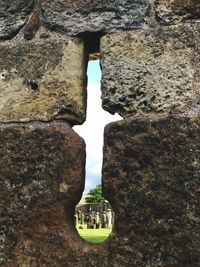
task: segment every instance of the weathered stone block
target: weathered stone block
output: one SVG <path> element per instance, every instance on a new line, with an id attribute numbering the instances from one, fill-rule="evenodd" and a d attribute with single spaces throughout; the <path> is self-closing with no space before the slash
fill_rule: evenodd
<path id="1" fill-rule="evenodd" d="M 27 19 L 33 8 L 34 0 L 0 0 L 0 39 L 9 39 L 13 37 L 24 25 Z"/>
<path id="2" fill-rule="evenodd" d="M 76 35 L 89 32 L 107 32 L 114 31 L 118 29 L 130 29 L 139 27 L 147 22 L 147 18 L 149 13 L 149 9 L 150 5 L 149 0 L 124 0 L 126 1 L 119 0 L 115 1 L 111 0 L 94 0 L 96 1 L 90 0 L 61 0 L 63 1 L 58 0 L 54 1 L 48 0 L 42 0 L 41 4 L 43 11 L 43 22 L 49 27 L 58 31 L 66 32 L 72 35 Z"/>
<path id="3" fill-rule="evenodd" d="M 14 267 L 21 266 L 31 267 L 36 266 L 64 266 L 60 262 L 76 262 L 76 258 L 70 260 L 71 254 L 76 254 L 77 240 L 73 226 L 73 216 L 74 208 L 80 198 L 84 186 L 85 146 L 84 142 L 66 123 L 43 123 L 21 124 L 0 125 L 0 236 L 0 265 L 5 267 L 10 266 Z"/>
<path id="4" fill-rule="evenodd" d="M 170 112 L 184 112 L 198 99 L 199 89 L 197 85 L 199 77 L 196 77 L 197 69 L 194 62 L 196 51 L 196 47 L 199 41 L 196 35 L 196 31 L 195 26 L 185 25 L 176 27 L 165 27 L 149 30 L 140 30 L 133 32 L 124 32 L 112 34 L 105 36 L 101 39 L 102 88 L 102 96 L 104 109 L 112 113 L 116 112 L 125 117 L 136 115 L 151 115 L 156 113 L 160 115 L 166 114 Z"/>
<path id="5" fill-rule="evenodd" d="M 156 9 L 155 8 L 156 14 L 156 18 L 158 22 L 164 25 L 166 25 L 178 23 L 182 21 L 183 22 L 187 20 L 198 19 L 200 18 L 200 1 L 198 0 L 157 0 L 159 1 L 155 1 Z"/>
<path id="6" fill-rule="evenodd" d="M 161 266 L 170 267 L 189 266 L 196 267 L 200 266 L 200 191 L 200 124 L 188 118 L 170 117 L 152 120 L 142 119 L 125 120 L 113 123 L 107 126 L 105 132 L 103 175 L 103 182 L 104 192 L 114 209 L 116 217 L 113 235 L 108 246 L 110 253 L 110 266 L 138 266 L 142 267 L 151 266 L 157 267 Z"/>
<path id="7" fill-rule="evenodd" d="M 86 98 L 86 68 L 84 50 L 84 45 L 82 41 L 78 39 L 56 37 L 58 38 L 52 38 L 26 42 L 15 43 L 7 42 L 0 44 L 0 59 L 1 63 L 0 70 L 0 119 L 2 122 L 29 121 L 35 120 L 48 121 L 55 119 L 65 119 L 71 122 L 80 124 L 85 121 Z"/>

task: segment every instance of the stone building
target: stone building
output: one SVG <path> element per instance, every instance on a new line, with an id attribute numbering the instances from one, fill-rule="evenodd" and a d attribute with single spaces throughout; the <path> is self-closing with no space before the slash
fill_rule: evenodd
<path id="1" fill-rule="evenodd" d="M 0 267 L 148 267 L 200 267 L 200 262 L 200 67 L 200 0 L 38 0 L 0 0 L 0 211 Z M 85 151 L 84 141 L 73 130 L 71 126 L 84 123 L 86 115 L 86 90 L 87 80 L 86 73 L 88 58 L 93 54 L 100 55 L 102 71 L 102 104 L 104 109 L 112 113 L 118 113 L 125 119 L 107 125 L 104 135 L 103 184 L 104 195 L 111 204 L 115 213 L 115 225 L 112 234 L 107 241 L 100 245 L 93 245 L 83 241 L 78 235 L 73 222 L 75 205 L 79 202 L 84 187 Z"/>
<path id="2" fill-rule="evenodd" d="M 79 223 L 80 225 L 87 224 L 88 229 L 93 228 L 91 229 L 97 228 L 95 229 L 104 228 L 108 228 L 112 229 L 114 225 L 114 212 L 111 205 L 107 202 L 103 203 L 87 203 L 79 202 L 75 210 L 75 219 L 76 227 L 79 227 Z"/>

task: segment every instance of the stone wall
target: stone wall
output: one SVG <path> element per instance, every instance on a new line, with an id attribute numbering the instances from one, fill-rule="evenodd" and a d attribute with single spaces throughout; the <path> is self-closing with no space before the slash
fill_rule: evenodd
<path id="1" fill-rule="evenodd" d="M 0 0 L 0 184 L 0 266 L 5 267 L 142 267 L 200 267 L 200 82 L 200 0 L 194 0 L 58 0 Z M 110 201 L 116 215 L 113 233 L 106 242 L 98 246 L 90 244 L 80 238 L 74 226 L 74 209 L 80 199 L 84 187 L 85 159 L 85 143 L 73 130 L 71 126 L 84 123 L 86 115 L 86 73 L 88 53 L 101 53 L 102 81 L 102 107 L 111 113 L 118 113 L 123 117 L 122 121 L 109 124 L 105 129 L 103 169 L 102 175 L 104 196 Z"/>

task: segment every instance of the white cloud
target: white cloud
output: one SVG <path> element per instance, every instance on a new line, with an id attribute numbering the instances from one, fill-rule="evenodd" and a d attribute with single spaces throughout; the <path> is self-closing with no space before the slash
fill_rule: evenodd
<path id="1" fill-rule="evenodd" d="M 102 109 L 101 104 L 101 98 L 100 83 L 96 82 L 93 82 L 88 85 L 88 99 L 87 104 L 88 102 L 87 113 L 87 118 L 86 122 L 82 125 L 73 127 L 74 130 L 82 137 L 83 137 L 86 143 L 87 162 L 86 165 L 86 192 L 100 182 L 101 178 L 102 159 L 103 153 L 102 154 L 103 144 L 103 134 L 105 125 L 113 121 L 119 120 L 122 118 L 118 115 L 112 115 Z"/>

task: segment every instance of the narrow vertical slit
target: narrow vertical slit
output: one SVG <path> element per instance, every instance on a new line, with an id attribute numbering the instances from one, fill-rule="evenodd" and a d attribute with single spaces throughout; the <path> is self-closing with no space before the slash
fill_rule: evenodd
<path id="1" fill-rule="evenodd" d="M 98 52 L 89 56 L 90 59 L 87 72 L 88 78 L 88 84 L 87 117 L 86 122 L 81 126 L 75 126 L 74 129 L 79 135 L 83 137 L 86 143 L 86 176 L 85 189 L 81 200 L 76 208 L 75 219 L 76 226 L 79 233 L 82 238 L 92 243 L 102 243 L 111 234 L 114 221 L 114 213 L 110 204 L 102 197 L 101 188 L 101 174 L 103 154 L 103 133 L 105 125 L 113 121 L 121 119 L 120 115 L 112 115 L 103 110 L 101 106 L 101 93 L 100 89 L 101 81 L 101 71 L 98 56 Z"/>

